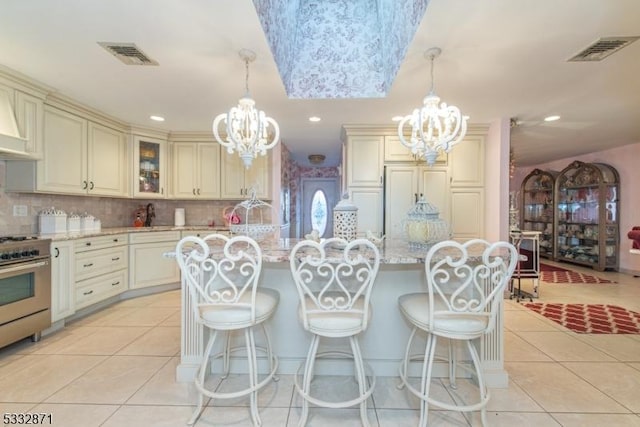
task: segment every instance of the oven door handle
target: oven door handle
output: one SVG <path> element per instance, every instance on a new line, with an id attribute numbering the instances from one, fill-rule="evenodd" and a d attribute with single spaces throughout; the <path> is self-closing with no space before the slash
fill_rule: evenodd
<path id="1" fill-rule="evenodd" d="M 4 268 L 0 271 L 3 275 L 10 273 L 19 272 L 25 270 L 37 268 L 42 267 L 47 265 L 49 263 L 46 261 L 39 261 L 41 262 L 30 263 Z"/>

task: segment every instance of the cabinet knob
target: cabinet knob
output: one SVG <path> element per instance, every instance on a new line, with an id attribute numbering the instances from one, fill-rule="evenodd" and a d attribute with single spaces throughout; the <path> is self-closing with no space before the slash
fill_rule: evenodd
<path id="1" fill-rule="evenodd" d="M 54 257 L 57 258 L 59 257 L 60 253 L 59 248 L 55 247 L 57 248 L 53 248 L 55 249 L 55 253 Z"/>
<path id="2" fill-rule="evenodd" d="M 94 189 L 94 185 L 93 181 L 90 181 L 90 185 L 89 189 L 92 190 Z"/>
<path id="3" fill-rule="evenodd" d="M 83 180 L 83 184 L 82 189 L 86 189 L 88 188 L 88 184 L 86 180 Z"/>
<path id="4" fill-rule="evenodd" d="M 196 195 L 196 190 L 194 187 L 192 190 L 193 195 Z"/>

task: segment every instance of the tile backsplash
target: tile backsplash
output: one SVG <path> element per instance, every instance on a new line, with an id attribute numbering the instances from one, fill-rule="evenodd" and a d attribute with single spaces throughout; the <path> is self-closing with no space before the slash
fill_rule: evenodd
<path id="1" fill-rule="evenodd" d="M 152 225 L 174 225 L 174 208 L 185 208 L 186 225 L 208 225 L 213 221 L 218 225 L 223 225 L 222 210 L 228 206 L 233 206 L 239 201 L 185 201 L 163 200 L 123 199 L 102 197 L 76 196 L 42 194 L 8 193 L 0 190 L 0 235 L 38 234 L 38 214 L 41 210 L 52 207 L 71 213 L 81 214 L 86 212 L 99 219 L 103 228 L 132 226 L 135 218 L 135 211 L 149 203 L 153 203 L 156 216 L 153 220 Z M 13 205 L 22 205 L 27 207 L 27 216 L 13 216 Z"/>

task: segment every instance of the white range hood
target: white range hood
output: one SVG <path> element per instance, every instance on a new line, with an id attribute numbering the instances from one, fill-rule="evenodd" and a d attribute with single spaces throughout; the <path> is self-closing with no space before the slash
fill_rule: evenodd
<path id="1" fill-rule="evenodd" d="M 7 93 L 0 90 L 0 159 L 33 159 L 32 155 L 26 151 L 27 140 L 21 137 L 19 133 L 13 109 Z"/>

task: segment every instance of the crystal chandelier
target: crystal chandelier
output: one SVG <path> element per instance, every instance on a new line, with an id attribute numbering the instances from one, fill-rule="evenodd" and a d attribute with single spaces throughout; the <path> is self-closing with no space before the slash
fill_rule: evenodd
<path id="1" fill-rule="evenodd" d="M 263 111 L 255 109 L 255 101 L 251 98 L 248 87 L 249 75 L 249 63 L 255 60 L 256 56 L 255 52 L 247 49 L 243 49 L 238 53 L 245 63 L 246 74 L 245 83 L 246 94 L 239 100 L 238 106 L 231 108 L 228 113 L 222 113 L 215 118 L 212 127 L 215 138 L 231 155 L 236 149 L 246 168 L 250 167 L 254 158 L 259 154 L 266 155 L 267 150 L 273 148 L 279 141 L 279 126 L 275 120 L 266 116 Z M 224 122 L 226 138 L 220 137 L 220 125 Z M 269 126 L 273 126 L 273 131 L 269 133 Z"/>
<path id="2" fill-rule="evenodd" d="M 440 104 L 440 98 L 434 93 L 434 59 L 441 54 L 441 48 L 431 48 L 425 52 L 425 57 L 431 60 L 431 88 L 429 93 L 424 99 L 422 108 L 416 108 L 411 115 L 407 115 L 398 124 L 398 135 L 402 144 L 411 150 L 414 155 L 424 158 L 428 165 L 432 166 L 441 151 L 448 152 L 463 139 L 466 133 L 468 117 L 462 116 L 460 110 L 454 106 L 448 106 L 444 102 Z M 410 138 L 406 140 L 405 135 L 410 134 L 403 129 L 407 123 L 411 127 Z"/>

